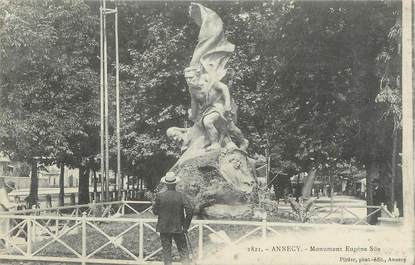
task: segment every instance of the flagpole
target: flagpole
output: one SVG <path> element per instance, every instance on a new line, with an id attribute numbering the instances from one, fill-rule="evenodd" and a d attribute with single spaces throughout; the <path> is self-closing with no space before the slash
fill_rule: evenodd
<path id="1" fill-rule="evenodd" d="M 105 182 L 106 201 L 109 201 L 109 141 L 108 136 L 109 132 L 108 119 L 108 73 L 107 50 L 107 46 L 106 23 L 106 1 L 104 0 L 103 3 L 104 14 L 103 17 L 103 22 L 104 44 L 104 115 L 105 123 L 104 121 L 105 133 L 105 176 L 106 184 Z"/>
<path id="2" fill-rule="evenodd" d="M 120 110 L 119 87 L 119 60 L 118 33 L 118 10 L 119 9 L 115 8 L 115 46 L 116 66 L 115 64 L 116 70 L 116 123 L 117 145 L 117 164 L 116 183 L 118 190 L 118 199 L 122 198 L 121 197 L 122 188 L 121 181 L 121 156 L 120 152 L 121 148 L 120 137 Z"/>
<path id="3" fill-rule="evenodd" d="M 100 3 L 100 149 L 101 157 L 100 161 L 101 167 L 101 201 L 105 200 L 104 199 L 104 184 L 105 166 L 104 157 L 105 159 L 104 152 L 104 133 L 105 135 L 104 128 L 104 87 L 103 72 L 104 64 L 103 41 L 103 0 L 101 0 Z"/>

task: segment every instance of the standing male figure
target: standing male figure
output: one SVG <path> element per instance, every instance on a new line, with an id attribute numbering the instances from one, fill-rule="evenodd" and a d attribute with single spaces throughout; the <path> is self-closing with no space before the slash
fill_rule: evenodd
<path id="1" fill-rule="evenodd" d="M 156 231 L 160 233 L 160 238 L 163 251 L 164 265 L 172 265 L 172 259 L 171 250 L 173 238 L 175 242 L 181 257 L 181 262 L 184 264 L 190 264 L 189 253 L 185 235 L 190 225 L 193 214 L 193 207 L 190 201 L 185 194 L 176 191 L 176 184 L 180 179 L 172 172 L 168 172 L 161 180 L 161 182 L 165 183 L 167 187 L 167 191 L 163 192 L 157 194 L 153 207 L 153 213 L 158 216 L 158 221 Z"/>

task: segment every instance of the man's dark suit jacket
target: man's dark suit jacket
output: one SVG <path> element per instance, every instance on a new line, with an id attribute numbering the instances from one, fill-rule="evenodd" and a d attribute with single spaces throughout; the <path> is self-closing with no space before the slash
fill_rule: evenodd
<path id="1" fill-rule="evenodd" d="M 153 213 L 158 216 L 158 221 L 157 225 L 156 230 L 161 233 L 181 233 L 188 229 L 190 225 L 192 219 L 193 213 L 193 207 L 190 201 L 185 194 L 182 193 L 175 190 L 167 190 L 167 191 L 157 194 L 155 202 L 153 206 Z"/>

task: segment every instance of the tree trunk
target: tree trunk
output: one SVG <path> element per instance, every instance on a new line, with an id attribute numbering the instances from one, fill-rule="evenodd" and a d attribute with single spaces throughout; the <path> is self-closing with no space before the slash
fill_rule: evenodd
<path id="1" fill-rule="evenodd" d="M 300 202 L 299 201 L 300 192 L 299 194 L 300 181 L 300 174 L 298 174 L 297 178 L 297 182 L 295 188 L 295 194 L 296 202 Z"/>
<path id="2" fill-rule="evenodd" d="M 64 179 L 64 163 L 61 163 L 60 165 L 60 169 L 59 186 L 59 205 L 62 206 L 64 205 L 64 184 L 65 186 Z"/>
<path id="3" fill-rule="evenodd" d="M 97 192 L 98 180 L 97 176 L 96 171 L 97 170 L 93 169 L 93 174 L 94 184 L 93 188 L 94 196 L 94 200 L 97 201 Z"/>
<path id="4" fill-rule="evenodd" d="M 78 197 L 78 203 L 79 205 L 83 204 L 87 204 L 90 202 L 89 197 L 89 167 L 85 165 L 83 165 L 79 167 L 79 178 Z"/>
<path id="5" fill-rule="evenodd" d="M 126 200 L 129 200 L 130 198 L 130 189 L 131 191 L 130 186 L 130 176 L 128 175 L 126 175 L 126 191 L 127 189 L 126 196 Z"/>
<path id="6" fill-rule="evenodd" d="M 121 181 L 120 186 L 121 184 L 120 192 L 121 190 L 120 199 L 124 198 L 123 197 L 123 194 L 125 194 L 125 188 L 124 190 L 125 185 L 124 187 L 125 179 L 125 175 L 123 172 L 121 175 Z"/>
<path id="7" fill-rule="evenodd" d="M 372 183 L 374 179 L 379 179 L 380 175 L 380 165 L 379 161 L 371 161 L 367 166 L 366 168 L 367 172 L 366 184 L 367 196 L 366 200 L 368 206 L 373 206 L 374 202 L 373 201 L 373 185 Z M 368 223 L 374 223 L 374 217 L 373 215 L 367 218 Z M 374 209 L 367 209 L 367 213 L 368 215 L 374 211 Z"/>
<path id="8" fill-rule="evenodd" d="M 313 185 L 316 173 L 316 169 L 312 169 L 308 174 L 306 178 L 304 179 L 304 183 L 302 189 L 302 196 L 305 201 L 311 197 L 311 192 Z"/>
<path id="9" fill-rule="evenodd" d="M 30 208 L 31 210 L 32 206 L 37 205 L 38 199 L 38 183 L 39 179 L 38 178 L 38 174 L 37 161 L 35 160 L 34 159 L 31 163 L 31 180 L 30 191 L 28 199 L 29 208 Z"/>
<path id="10" fill-rule="evenodd" d="M 391 179 L 390 202 L 389 204 L 391 208 L 390 208 L 393 212 L 393 208 L 395 200 L 395 183 L 396 178 L 397 158 L 397 151 L 398 139 L 398 135 L 396 130 L 394 130 L 393 134 L 392 138 L 393 137 L 392 155 L 391 168 Z"/>
<path id="11" fill-rule="evenodd" d="M 105 192 L 104 181 L 105 181 L 104 178 L 104 174 L 102 171 L 99 175 L 100 183 L 100 200 L 101 202 L 105 201 L 104 190 Z"/>

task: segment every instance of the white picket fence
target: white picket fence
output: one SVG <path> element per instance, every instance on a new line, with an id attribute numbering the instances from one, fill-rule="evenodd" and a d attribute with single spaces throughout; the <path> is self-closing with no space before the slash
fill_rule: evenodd
<path id="1" fill-rule="evenodd" d="M 314 207 L 309 215 L 311 216 L 310 221 L 317 223 L 328 224 L 336 223 L 338 224 L 342 224 L 357 225 L 361 224 L 365 225 L 369 225 L 367 219 L 372 216 L 378 214 L 383 217 L 396 218 L 387 208 L 383 203 L 379 206 L 366 206 L 344 205 L 322 206 Z M 368 209 L 371 211 L 368 213 Z"/>
<path id="2" fill-rule="evenodd" d="M 0 224 L 10 224 L 9 230 L 1 232 L 0 237 L 5 246 L 0 253 L 0 260 L 44 261 L 88 264 L 161 264 L 161 248 L 155 226 L 157 219 L 140 216 L 151 209 L 151 202 L 125 201 L 116 202 L 30 210 L 0 214 Z M 270 222 L 264 219 L 260 221 L 193 220 L 189 233 L 195 256 L 194 259 L 200 264 L 204 264 L 204 257 L 211 254 L 214 247 L 208 235 L 214 234 L 226 244 L 237 245 L 255 238 L 265 238 L 278 236 L 282 232 L 294 229 L 315 229 L 333 226 L 329 224 L 292 223 Z M 380 226 L 355 225 L 355 229 L 375 230 L 381 228 Z M 344 206 L 338 206 L 330 211 L 331 214 L 349 210 Z M 366 223 L 360 217 L 354 224 Z M 230 235 L 224 238 L 222 231 L 226 231 Z M 328 220 L 328 215 L 321 220 Z M 129 212 L 134 215 L 124 215 Z M 379 211 L 383 208 L 376 207 Z M 142 210 L 137 210 L 140 206 Z"/>

